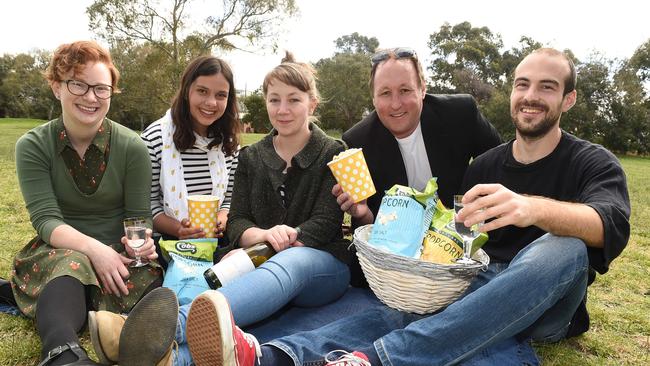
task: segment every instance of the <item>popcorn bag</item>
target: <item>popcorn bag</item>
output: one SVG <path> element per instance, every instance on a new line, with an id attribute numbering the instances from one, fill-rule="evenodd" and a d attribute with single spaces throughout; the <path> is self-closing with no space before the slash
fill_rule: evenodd
<path id="1" fill-rule="evenodd" d="M 188 203 L 189 220 L 193 226 L 202 228 L 208 238 L 216 237 L 215 231 L 217 223 L 217 213 L 219 206 L 219 200 L 216 196 L 206 195 L 192 195 L 187 197 Z"/>
<path id="2" fill-rule="evenodd" d="M 435 209 L 435 203 L 437 199 L 437 185 L 435 177 L 428 182 L 424 192 L 419 192 L 413 188 L 397 185 L 388 190 L 382 199 L 380 207 L 371 232 L 369 243 L 388 252 L 416 259 L 420 258 L 423 238 L 430 225 Z"/>
<path id="3" fill-rule="evenodd" d="M 336 156 L 327 164 L 332 172 L 336 180 L 342 188 L 344 192 L 348 193 L 355 203 L 359 202 L 371 196 L 376 193 L 375 187 L 368 169 L 362 150 L 363 149 L 349 149 L 342 152 Z"/>
<path id="4" fill-rule="evenodd" d="M 455 231 L 454 222 L 454 209 L 447 209 L 438 199 L 436 209 L 431 224 L 424 237 L 422 254 L 420 259 L 430 262 L 441 264 L 455 264 L 457 259 L 463 256 L 463 241 L 460 235 Z M 488 234 L 482 233 L 473 241 L 472 250 L 472 255 L 488 241 Z"/>

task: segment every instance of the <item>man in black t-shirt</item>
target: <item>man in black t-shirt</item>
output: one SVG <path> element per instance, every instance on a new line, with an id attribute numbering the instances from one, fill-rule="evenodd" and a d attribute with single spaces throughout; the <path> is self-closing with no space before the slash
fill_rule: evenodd
<path id="1" fill-rule="evenodd" d="M 580 334 L 589 328 L 589 318 L 585 306 L 587 285 L 595 279 L 595 271 L 605 274 L 611 261 L 619 255 L 626 245 L 629 238 L 630 205 L 624 172 L 617 158 L 601 146 L 580 139 L 559 129 L 560 116 L 574 105 L 576 98 L 574 65 L 566 55 L 553 49 L 539 49 L 524 59 L 515 70 L 515 79 L 511 96 L 511 115 L 516 131 L 516 139 L 489 151 L 475 160 L 466 173 L 463 185 L 465 209 L 458 215 L 468 226 L 484 220 L 482 231 L 489 232 L 489 240 L 484 247 L 492 262 L 508 264 L 509 272 L 514 272 L 520 261 L 533 261 L 533 264 L 524 264 L 523 273 L 531 282 L 519 290 L 524 294 L 540 278 L 567 281 L 559 275 L 573 275 L 575 288 L 559 291 L 548 287 L 548 299 L 542 316 L 532 316 L 524 333 L 536 339 L 555 340 Z M 560 264 L 573 265 L 569 260 L 585 265 L 585 273 L 566 273 Z M 539 273 L 532 273 L 529 268 L 539 264 Z M 554 262 L 551 268 L 543 264 L 546 259 Z"/>

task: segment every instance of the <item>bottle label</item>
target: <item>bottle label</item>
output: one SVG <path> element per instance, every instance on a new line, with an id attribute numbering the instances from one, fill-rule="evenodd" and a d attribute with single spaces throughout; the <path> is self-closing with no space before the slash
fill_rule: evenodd
<path id="1" fill-rule="evenodd" d="M 236 278 L 254 270 L 255 268 L 249 256 L 242 250 L 236 250 L 234 253 L 213 266 L 212 269 L 215 274 L 223 286 L 226 285 Z"/>

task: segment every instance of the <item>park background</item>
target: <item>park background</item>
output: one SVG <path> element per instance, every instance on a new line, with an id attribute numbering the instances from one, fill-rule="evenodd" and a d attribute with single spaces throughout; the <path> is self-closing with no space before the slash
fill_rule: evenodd
<path id="1" fill-rule="evenodd" d="M 529 5 L 512 3 L 469 1 L 459 5 L 404 0 L 395 1 L 191 0 L 87 0 L 60 2 L 26 0 L 5 2 L 0 5 L 0 189 L 0 277 L 8 277 L 13 255 L 34 235 L 16 182 L 13 146 L 17 138 L 28 129 L 58 116 L 61 108 L 41 76 L 56 45 L 80 39 L 95 39 L 110 49 L 122 77 L 120 94 L 113 97 L 109 117 L 138 131 L 161 116 L 168 107 L 183 68 L 194 56 L 209 53 L 225 58 L 233 65 L 243 121 L 262 134 L 270 128 L 259 86 L 265 73 L 278 63 L 285 48 L 294 52 L 299 60 L 311 62 L 318 71 L 323 102 L 317 111 L 321 126 L 336 137 L 373 109 L 367 84 L 370 68 L 369 55 L 378 47 L 413 46 L 425 68 L 429 93 L 470 93 L 476 98 L 482 111 L 507 140 L 514 134 L 508 113 L 512 70 L 528 51 L 544 45 L 566 50 L 574 59 L 578 72 L 578 104 L 562 118 L 561 127 L 575 135 L 604 145 L 620 157 L 627 175 L 632 202 L 632 239 L 621 257 L 614 262 L 609 273 L 590 287 L 588 306 L 593 319 L 590 333 L 552 346 L 536 345 L 545 365 L 640 365 L 650 363 L 650 188 L 650 158 L 650 30 L 646 18 L 650 5 L 625 0 L 580 2 L 550 1 Z M 29 320 L 0 314 L 0 365 L 35 365 L 40 344 Z M 246 143 L 254 142 L 260 135 L 252 134 L 243 136 Z"/>

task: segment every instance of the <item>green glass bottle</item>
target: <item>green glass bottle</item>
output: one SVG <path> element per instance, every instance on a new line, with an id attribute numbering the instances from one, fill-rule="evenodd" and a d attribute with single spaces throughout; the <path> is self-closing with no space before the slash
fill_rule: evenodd
<path id="1" fill-rule="evenodd" d="M 253 245 L 226 258 L 215 264 L 204 272 L 204 277 L 211 289 L 217 289 L 230 282 L 234 279 L 257 268 L 276 253 L 272 246 L 267 242 L 262 242 Z"/>

